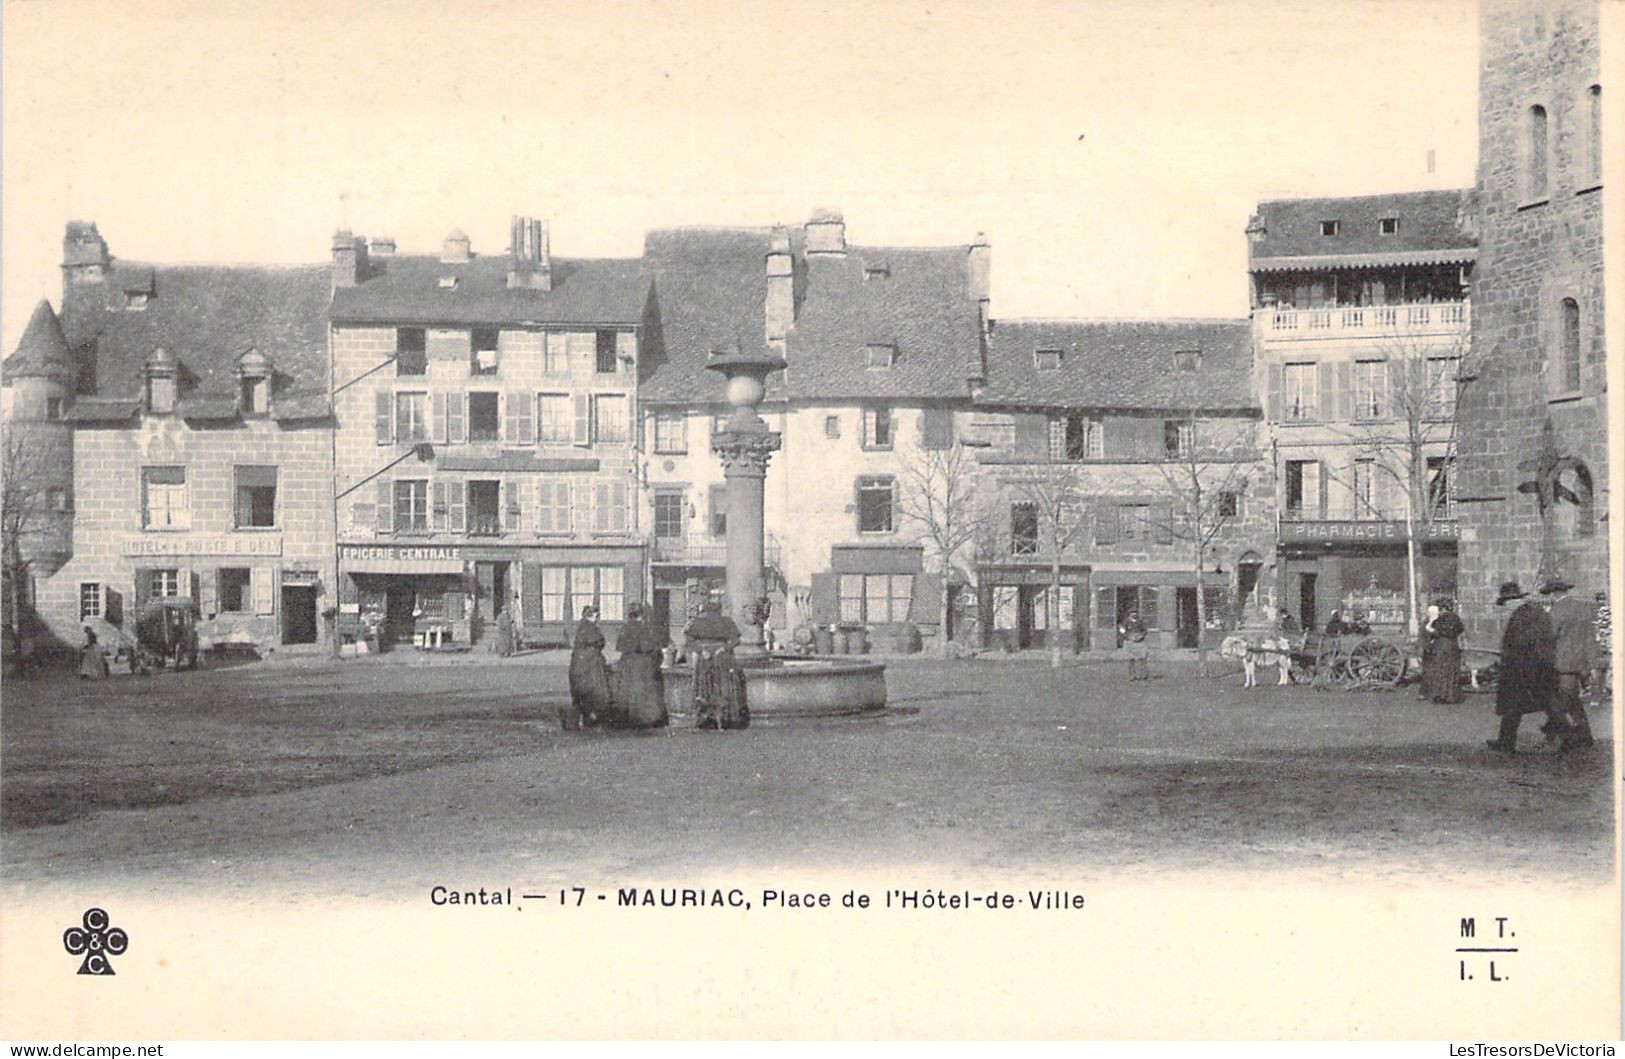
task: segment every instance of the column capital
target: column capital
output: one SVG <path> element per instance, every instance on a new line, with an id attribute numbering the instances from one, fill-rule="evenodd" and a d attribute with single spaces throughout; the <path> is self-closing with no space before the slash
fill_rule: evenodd
<path id="1" fill-rule="evenodd" d="M 711 445 L 713 453 L 717 455 L 723 464 L 725 475 L 764 476 L 771 454 L 781 448 L 782 436 L 774 431 L 750 432 L 729 430 L 713 434 Z"/>

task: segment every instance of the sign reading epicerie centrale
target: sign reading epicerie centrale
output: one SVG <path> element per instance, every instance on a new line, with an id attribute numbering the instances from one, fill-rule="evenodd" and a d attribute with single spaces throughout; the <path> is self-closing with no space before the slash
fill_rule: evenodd
<path id="1" fill-rule="evenodd" d="M 283 544 L 281 534 L 230 533 L 225 534 L 156 533 L 123 538 L 121 553 L 125 556 L 137 557 L 146 556 L 228 555 L 281 556 Z"/>

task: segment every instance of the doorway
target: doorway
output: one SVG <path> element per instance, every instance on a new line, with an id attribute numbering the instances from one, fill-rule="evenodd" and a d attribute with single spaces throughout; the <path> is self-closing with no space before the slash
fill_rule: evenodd
<path id="1" fill-rule="evenodd" d="M 652 623 L 657 634 L 665 644 L 670 635 L 672 606 L 671 605 L 672 590 L 668 588 L 656 588 L 653 592 L 653 601 L 652 605 L 653 615 Z"/>
<path id="2" fill-rule="evenodd" d="M 471 634 L 471 639 L 478 640 L 486 628 L 494 627 L 495 619 L 509 606 L 508 562 L 477 561 L 474 565 L 477 588 L 477 598 L 475 612 L 475 628 Z"/>
<path id="3" fill-rule="evenodd" d="M 283 645 L 312 644 L 317 642 L 316 599 L 316 590 L 314 586 L 283 586 L 281 592 L 282 640 Z"/>
<path id="4" fill-rule="evenodd" d="M 416 594 L 411 584 L 395 581 L 388 584 L 385 595 L 385 619 L 381 649 L 387 649 L 394 645 L 404 643 L 410 644 L 413 640 L 415 629 L 414 613 Z"/>
<path id="5" fill-rule="evenodd" d="M 1176 643 L 1179 648 L 1193 648 L 1198 646 L 1199 634 L 1199 622 L 1197 592 L 1195 588 L 1182 588 L 1176 588 Z"/>
<path id="6" fill-rule="evenodd" d="M 1316 592 L 1318 575 L 1314 573 L 1301 573 L 1299 577 L 1299 594 L 1300 626 L 1305 632 L 1317 629 Z"/>

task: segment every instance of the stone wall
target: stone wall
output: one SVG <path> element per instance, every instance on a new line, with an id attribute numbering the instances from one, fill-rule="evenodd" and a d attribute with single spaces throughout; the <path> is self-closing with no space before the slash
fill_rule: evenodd
<path id="1" fill-rule="evenodd" d="M 1554 515 L 1554 566 L 1588 599 L 1607 584 L 1607 522 L 1600 521 L 1608 496 L 1601 191 L 1593 159 L 1592 87 L 1599 83 L 1598 9 L 1594 0 L 1484 0 L 1480 9 L 1480 135 L 1477 197 L 1479 252 L 1473 285 L 1472 343 L 1479 373 L 1462 391 L 1460 440 L 1461 601 L 1471 640 L 1495 641 L 1502 618 L 1493 605 L 1497 584 L 1513 578 L 1532 590 L 1542 561 L 1543 525 L 1534 497 L 1520 491 L 1519 462 L 1533 457 L 1549 422 L 1557 452 L 1583 460 L 1594 488 L 1594 508 L 1560 505 Z M 1564 317 L 1578 309 L 1581 385 L 1563 378 Z M 1546 124 L 1545 188 L 1535 188 L 1531 175 L 1543 164 L 1533 157 L 1533 107 L 1544 108 Z"/>

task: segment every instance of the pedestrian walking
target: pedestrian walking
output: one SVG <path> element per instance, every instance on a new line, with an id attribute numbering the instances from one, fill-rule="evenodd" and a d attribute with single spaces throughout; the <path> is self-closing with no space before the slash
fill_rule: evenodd
<path id="1" fill-rule="evenodd" d="M 1523 714 L 1547 712 L 1551 722 L 1557 722 L 1552 699 L 1556 679 L 1555 638 L 1549 614 L 1538 604 L 1529 600 L 1517 581 L 1502 582 L 1496 603 L 1498 607 L 1517 600 L 1526 600 L 1511 614 L 1502 637 L 1495 709 L 1500 721 L 1499 736 L 1486 742 L 1491 749 L 1510 754 L 1515 751 L 1517 733 Z"/>
<path id="2" fill-rule="evenodd" d="M 1119 631 L 1123 642 L 1123 650 L 1129 662 L 1129 680 L 1150 680 L 1149 664 L 1149 647 L 1147 643 L 1148 630 L 1137 611 L 1130 611 Z"/>
<path id="3" fill-rule="evenodd" d="M 110 675 L 107 659 L 99 645 L 97 635 L 90 627 L 86 626 L 84 630 L 87 642 L 81 652 L 79 675 L 80 679 L 104 679 Z"/>
<path id="4" fill-rule="evenodd" d="M 727 729 L 749 727 L 749 712 L 744 679 L 735 659 L 734 648 L 741 642 L 741 634 L 736 624 L 723 613 L 719 602 L 707 601 L 699 614 L 684 629 L 686 647 L 694 667 L 694 693 L 697 727 L 704 729 Z"/>
<path id="5" fill-rule="evenodd" d="M 617 699 L 622 718 L 628 727 L 645 728 L 665 726 L 669 720 L 664 702 L 661 663 L 662 650 L 659 637 L 647 621 L 647 611 L 643 604 L 632 604 L 627 611 L 627 619 L 617 640 L 616 649 L 620 656 L 617 665 Z"/>
<path id="6" fill-rule="evenodd" d="M 561 713 L 561 721 L 566 729 L 597 725 L 610 711 L 612 703 L 610 677 L 603 653 L 605 638 L 596 621 L 600 610 L 595 606 L 589 605 L 583 608 L 581 619 L 576 626 L 569 668 L 570 707 Z"/>
<path id="7" fill-rule="evenodd" d="M 515 630 L 511 605 L 503 609 L 497 616 L 495 624 L 495 635 L 493 639 L 492 652 L 502 657 L 511 657 L 515 652 Z"/>
<path id="8" fill-rule="evenodd" d="M 1459 637 L 1467 630 L 1448 600 L 1429 607 L 1429 619 L 1424 630 L 1425 645 L 1423 660 L 1423 697 L 1435 703 L 1454 704 L 1463 700 L 1460 684 L 1460 674 L 1462 658 Z"/>
<path id="9" fill-rule="evenodd" d="M 1551 597 L 1550 615 L 1555 641 L 1555 662 L 1557 673 L 1554 719 L 1560 719 L 1564 750 L 1588 747 L 1595 742 L 1581 696 L 1583 683 L 1590 677 L 1594 663 L 1595 633 L 1592 608 L 1570 594 L 1574 585 L 1565 579 L 1559 577 L 1549 580 L 1542 590 Z"/>

